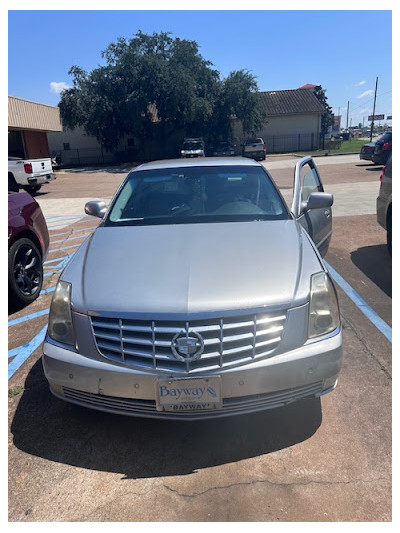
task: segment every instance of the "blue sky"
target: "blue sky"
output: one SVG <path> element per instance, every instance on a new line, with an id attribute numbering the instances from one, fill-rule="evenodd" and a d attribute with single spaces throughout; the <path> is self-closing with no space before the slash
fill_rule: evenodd
<path id="1" fill-rule="evenodd" d="M 8 10 L 8 95 L 57 106 L 60 88 L 70 86 L 72 79 L 67 73 L 72 65 L 77 65 L 89 71 L 104 63 L 100 52 L 119 37 L 131 38 L 139 29 L 146 33 L 168 31 L 173 36 L 197 41 L 204 58 L 210 60 L 223 78 L 233 70 L 247 69 L 257 77 L 259 89 L 263 91 L 287 89 L 295 89 L 307 83 L 322 85 L 334 112 L 342 115 L 342 126 L 346 124 L 347 102 L 350 101 L 349 126 L 364 122 L 372 112 L 376 76 L 379 78 L 376 113 L 392 115 L 392 11 L 351 10 L 333 11 L 304 10 L 300 11 L 204 10 L 199 11 L 163 10 L 142 11 L 134 10 L 98 11 L 94 10 L 46 11 L 13 11 Z M 29 39 L 21 38 L 21 27 L 33 33 Z"/>

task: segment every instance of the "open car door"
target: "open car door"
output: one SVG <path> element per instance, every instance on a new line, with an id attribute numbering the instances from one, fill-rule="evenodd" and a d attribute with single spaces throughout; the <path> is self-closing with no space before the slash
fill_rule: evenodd
<path id="1" fill-rule="evenodd" d="M 332 231 L 332 212 L 331 207 L 333 203 L 333 195 L 324 192 L 323 186 L 315 163 L 311 156 L 306 156 L 297 162 L 295 169 L 294 181 L 293 200 L 291 211 L 295 218 L 306 230 L 314 242 L 322 257 L 325 255 L 328 249 Z"/>

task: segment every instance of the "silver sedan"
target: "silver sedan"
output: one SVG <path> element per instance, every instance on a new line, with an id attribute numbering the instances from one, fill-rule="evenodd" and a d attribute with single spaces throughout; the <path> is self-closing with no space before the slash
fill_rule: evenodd
<path id="1" fill-rule="evenodd" d="M 189 420 L 252 412 L 279 406 L 307 397 L 317 397 L 335 388 L 342 362 L 342 334 L 336 291 L 321 259 L 328 248 L 332 229 L 331 214 L 332 196 L 324 192 L 318 171 L 309 156 L 296 163 L 293 204 L 290 211 L 264 166 L 250 159 L 210 158 L 199 160 L 172 160 L 143 164 L 130 172 L 107 208 L 103 202 L 89 202 L 85 208 L 87 213 L 102 218 L 99 227 L 82 245 L 60 277 L 51 305 L 48 330 L 43 349 L 43 366 L 52 392 L 56 397 L 90 408 L 127 415 Z"/>

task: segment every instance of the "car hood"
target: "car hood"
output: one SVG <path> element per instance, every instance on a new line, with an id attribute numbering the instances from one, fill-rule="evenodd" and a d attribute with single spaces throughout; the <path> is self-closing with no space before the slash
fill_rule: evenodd
<path id="1" fill-rule="evenodd" d="M 72 301 L 74 310 L 80 312 L 111 312 L 188 314 L 292 304 L 296 296 L 306 298 L 309 290 L 309 277 L 312 272 L 323 270 L 318 258 L 304 231 L 294 220 L 233 223 L 192 224 L 122 227 L 101 227 L 83 244 L 61 278 L 72 283 Z"/>

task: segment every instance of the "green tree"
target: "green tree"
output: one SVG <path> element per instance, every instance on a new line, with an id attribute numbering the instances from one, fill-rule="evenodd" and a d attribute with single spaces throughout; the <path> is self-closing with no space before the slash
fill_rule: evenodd
<path id="1" fill-rule="evenodd" d="M 148 35 L 140 31 L 131 39 L 120 38 L 101 53 L 106 63 L 89 73 L 74 65 L 69 72 L 73 79 L 73 87 L 62 92 L 59 105 L 63 124 L 68 128 L 82 126 L 88 134 L 94 136 L 105 148 L 114 149 L 127 133 L 146 140 L 154 135 L 154 118 L 156 114 L 162 140 L 174 132 L 184 130 L 187 135 L 203 135 L 206 139 L 212 135 L 229 134 L 233 115 L 242 121 L 245 131 L 250 132 L 260 127 L 264 117 L 257 100 L 257 84 L 254 77 L 247 71 L 232 72 L 225 80 L 221 80 L 219 72 L 213 68 L 212 63 L 201 56 L 198 45 L 195 41 L 175 38 L 164 32 Z"/>
<path id="2" fill-rule="evenodd" d="M 321 138 L 323 142 L 325 136 L 328 132 L 330 127 L 334 122 L 334 114 L 332 113 L 332 109 L 328 104 L 326 94 L 326 90 L 322 89 L 321 85 L 314 87 L 313 91 L 315 95 L 320 102 L 324 107 L 324 111 L 321 117 Z"/>

